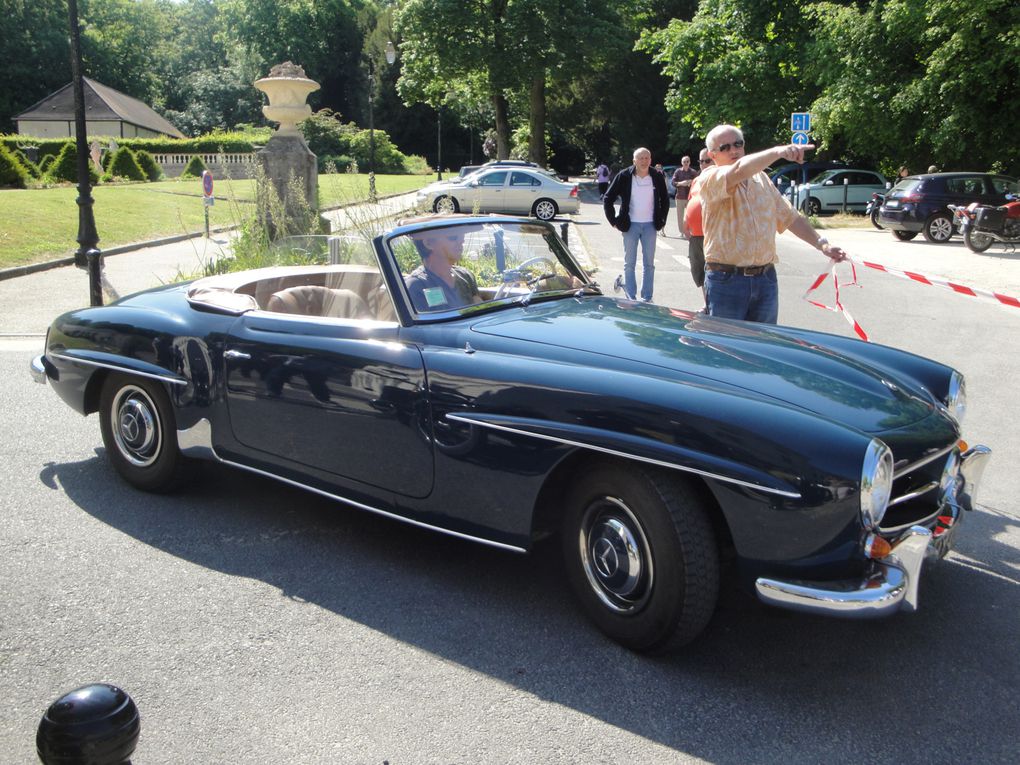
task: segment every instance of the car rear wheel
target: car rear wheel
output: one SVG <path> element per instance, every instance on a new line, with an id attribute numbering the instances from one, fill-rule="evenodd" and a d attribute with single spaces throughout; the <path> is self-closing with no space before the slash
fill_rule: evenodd
<path id="1" fill-rule="evenodd" d="M 925 224 L 923 231 L 924 238 L 929 242 L 934 243 L 943 243 L 949 241 L 953 234 L 954 229 L 951 217 L 944 214 L 939 213 L 929 217 Z"/>
<path id="2" fill-rule="evenodd" d="M 434 203 L 433 208 L 436 213 L 444 213 L 446 214 L 459 212 L 459 206 L 456 199 L 447 195 L 444 195 L 437 198 Z"/>
<path id="3" fill-rule="evenodd" d="M 557 205 L 553 200 L 547 199 L 538 199 L 533 206 L 532 214 L 541 221 L 550 221 L 555 217 L 558 211 Z"/>
<path id="4" fill-rule="evenodd" d="M 901 230 L 895 230 L 895 229 L 891 231 L 895 238 L 902 241 L 908 241 L 914 239 L 917 235 L 918 232 Z"/>
<path id="5" fill-rule="evenodd" d="M 968 229 L 964 235 L 964 240 L 967 247 L 972 251 L 976 253 L 980 253 L 986 251 L 992 244 L 994 240 L 991 236 Z"/>
<path id="6" fill-rule="evenodd" d="M 169 399 L 159 382 L 115 373 L 107 380 L 102 391 L 100 411 L 102 437 L 108 456 L 117 472 L 131 485 L 144 491 L 163 492 L 177 487 L 190 472 L 192 462 L 180 453 L 176 438 L 176 423 Z"/>
<path id="7" fill-rule="evenodd" d="M 568 499 L 562 527 L 563 547 L 569 581 L 589 618 L 609 637 L 632 650 L 647 653 L 664 653 L 690 642 L 704 629 L 714 612 L 719 590 L 720 566 L 717 545 L 704 501 L 685 483 L 675 477 L 629 464 L 599 461 L 576 478 Z"/>

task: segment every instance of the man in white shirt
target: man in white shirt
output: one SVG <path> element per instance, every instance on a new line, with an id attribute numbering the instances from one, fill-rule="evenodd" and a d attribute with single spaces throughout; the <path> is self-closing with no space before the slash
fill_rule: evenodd
<path id="1" fill-rule="evenodd" d="M 651 167 L 651 153 L 646 147 L 634 150 L 632 167 L 620 172 L 612 182 L 603 200 L 605 214 L 609 223 L 623 233 L 624 253 L 624 289 L 628 298 L 632 300 L 637 297 L 636 268 L 637 249 L 640 242 L 642 253 L 642 279 L 640 297 L 643 302 L 652 302 L 654 284 L 656 232 L 664 228 L 670 207 L 670 201 L 663 173 Z M 615 204 L 619 198 L 621 204 L 618 214 Z"/>

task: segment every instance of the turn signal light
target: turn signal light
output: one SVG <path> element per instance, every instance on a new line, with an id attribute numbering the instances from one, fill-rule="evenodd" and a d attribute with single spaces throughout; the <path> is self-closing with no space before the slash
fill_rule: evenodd
<path id="1" fill-rule="evenodd" d="M 883 538 L 875 534 L 870 534 L 865 543 L 864 550 L 866 556 L 872 559 L 881 559 L 892 553 L 892 548 L 889 542 Z"/>
<path id="2" fill-rule="evenodd" d="M 965 440 L 962 439 L 958 440 L 957 446 L 961 453 L 968 452 L 969 446 Z"/>

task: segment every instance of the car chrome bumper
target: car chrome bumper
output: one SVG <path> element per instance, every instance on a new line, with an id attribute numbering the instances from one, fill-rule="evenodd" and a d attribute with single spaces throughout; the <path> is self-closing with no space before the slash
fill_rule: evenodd
<path id="1" fill-rule="evenodd" d="M 43 359 L 43 355 L 38 355 L 30 363 L 30 373 L 33 379 L 36 383 L 45 384 L 47 381 L 47 374 L 45 365 Z"/>
<path id="2" fill-rule="evenodd" d="M 872 573 L 862 579 L 832 582 L 789 581 L 762 577 L 755 582 L 758 598 L 767 604 L 799 611 L 851 618 L 874 618 L 886 616 L 901 610 L 912 612 L 918 608 L 918 585 L 925 558 L 942 558 L 950 549 L 963 512 L 973 510 L 977 487 L 992 450 L 980 444 L 960 455 L 958 471 L 944 493 L 938 524 L 933 530 L 920 526 L 911 526 L 893 543 L 891 553 L 875 563 Z"/>

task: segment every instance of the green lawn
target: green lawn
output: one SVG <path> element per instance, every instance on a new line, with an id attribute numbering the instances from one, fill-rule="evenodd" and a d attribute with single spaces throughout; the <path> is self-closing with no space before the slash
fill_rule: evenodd
<path id="1" fill-rule="evenodd" d="M 168 236 L 204 231 L 204 214 L 200 179 L 99 187 L 93 188 L 94 210 L 101 249 Z M 77 187 L 67 186 L 58 188 L 19 190 L 0 190 L 0 269 L 71 256 L 78 247 L 76 240 L 78 226 Z M 216 203 L 210 209 L 210 227 L 238 224 L 249 212 L 254 194 L 252 181 L 219 180 L 215 184 Z M 336 174 L 319 176 L 320 205 L 324 208 L 366 199 L 368 195 L 368 175 Z M 431 179 L 427 176 L 381 176 L 376 177 L 379 195 L 410 191 L 421 187 Z"/>

